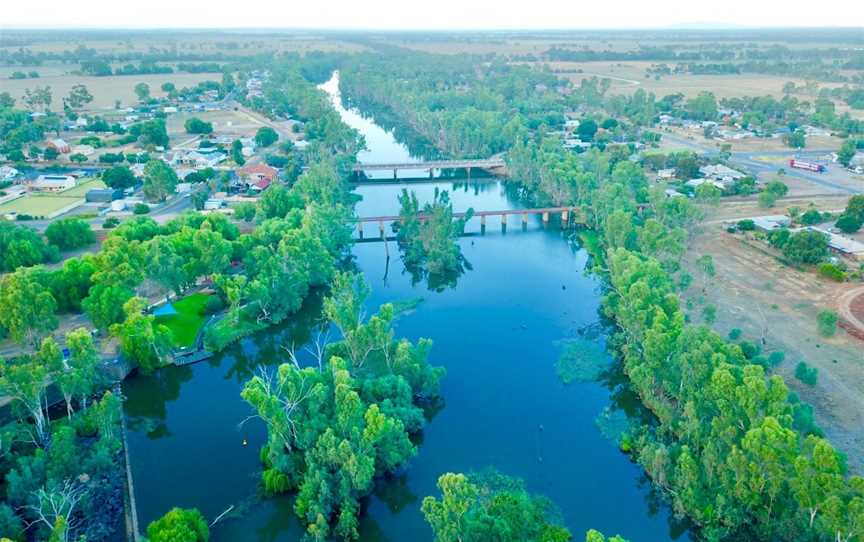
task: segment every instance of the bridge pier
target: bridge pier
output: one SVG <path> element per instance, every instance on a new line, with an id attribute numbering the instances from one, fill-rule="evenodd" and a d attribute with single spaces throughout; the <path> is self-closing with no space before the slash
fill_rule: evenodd
<path id="1" fill-rule="evenodd" d="M 501 219 L 501 223 L 502 233 L 506 233 L 507 223 L 507 213 L 503 213 L 500 215 Z"/>
<path id="2" fill-rule="evenodd" d="M 566 210 L 561 212 L 561 223 L 562 229 L 567 227 L 568 225 L 569 219 L 568 221 L 569 215 L 568 210 L 567 212 Z"/>
<path id="3" fill-rule="evenodd" d="M 394 168 L 393 171 L 393 179 L 396 180 L 398 179 L 398 175 L 397 174 L 398 170 Z"/>
<path id="4" fill-rule="evenodd" d="M 379 221 L 379 230 L 381 239 L 385 239 L 385 228 L 384 223 L 383 221 Z"/>
<path id="5" fill-rule="evenodd" d="M 361 239 L 362 240 L 364 236 L 363 224 L 364 223 L 360 222 L 358 224 L 358 231 L 359 239 Z"/>
<path id="6" fill-rule="evenodd" d="M 548 210 L 547 212 L 542 212 L 542 220 L 544 227 L 548 225 L 550 217 Z"/>
<path id="7" fill-rule="evenodd" d="M 522 213 L 522 227 L 523 231 L 527 230 L 528 222 L 528 213 L 526 212 L 527 213 Z"/>

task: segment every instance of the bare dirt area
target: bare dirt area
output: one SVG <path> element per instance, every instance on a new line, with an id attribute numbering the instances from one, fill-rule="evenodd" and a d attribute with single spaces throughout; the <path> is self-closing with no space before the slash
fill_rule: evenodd
<path id="1" fill-rule="evenodd" d="M 862 287 L 860 283 L 835 283 L 820 278 L 812 272 L 797 270 L 780 263 L 772 252 L 756 242 L 726 233 L 717 225 L 707 225 L 693 238 L 685 265 L 696 279 L 684 297 L 694 304 L 690 316 L 697 321 L 701 320 L 701 306 L 697 300 L 704 295 L 695 260 L 706 253 L 713 257 L 717 275 L 707 281 L 703 302 L 717 307 L 717 320 L 712 326 L 725 336 L 735 327 L 743 331 L 742 339 L 761 343 L 764 336 L 763 352 L 783 351 L 786 359 L 774 369 L 803 400 L 813 405 L 817 422 L 834 445 L 848 455 L 850 468 L 857 473 L 864 473 L 864 342 L 841 329 L 832 338 L 824 338 L 817 333 L 816 315 L 823 309 L 838 310 L 845 293 Z M 795 367 L 801 360 L 819 369 L 817 385 L 810 387 L 794 378 Z"/>

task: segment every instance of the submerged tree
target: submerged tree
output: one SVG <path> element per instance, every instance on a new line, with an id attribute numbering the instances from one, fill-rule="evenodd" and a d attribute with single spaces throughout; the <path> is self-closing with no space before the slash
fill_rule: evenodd
<path id="1" fill-rule="evenodd" d="M 564 542 L 571 539 L 571 533 L 561 524 L 554 505 L 547 498 L 528 493 L 522 481 L 491 470 L 486 472 L 470 475 L 447 473 L 439 477 L 438 486 L 442 493 L 440 500 L 430 496 L 425 497 L 422 504 L 423 514 L 433 530 L 436 542 L 477 542 L 491 540 L 506 542 Z"/>
<path id="2" fill-rule="evenodd" d="M 438 383 L 444 371 L 425 362 L 430 343 L 423 339 L 415 346 L 406 340 L 395 341 L 391 330 L 392 306 L 385 305 L 378 314 L 364 322 L 361 308 L 368 289 L 352 275 L 340 275 L 334 282 L 333 294 L 325 303 L 325 311 L 337 324 L 345 338 L 324 348 L 328 363 L 304 367 L 289 348 L 289 363 L 282 364 L 275 373 L 263 372 L 246 383 L 242 395 L 268 427 L 268 440 L 261 454 L 264 465 L 263 486 L 268 493 L 298 491 L 294 510 L 304 522 L 311 539 L 322 540 L 332 535 L 345 539 L 357 539 L 359 500 L 372 492 L 375 477 L 391 472 L 417 453 L 409 435 L 420 430 L 425 422 L 422 405 L 438 396 Z"/>
<path id="3" fill-rule="evenodd" d="M 407 267 L 417 281 L 423 274 L 429 277 L 430 286 L 452 284 L 464 270 L 465 261 L 457 241 L 458 237 L 463 233 L 465 224 L 473 214 L 473 209 L 468 209 L 464 216 L 455 219 L 451 201 L 447 191 L 440 191 L 436 188 L 432 202 L 424 205 L 421 209 L 415 193 L 404 189 L 399 197 L 400 209 L 400 219 L 394 226 L 399 244 L 403 251 L 403 259 Z"/>

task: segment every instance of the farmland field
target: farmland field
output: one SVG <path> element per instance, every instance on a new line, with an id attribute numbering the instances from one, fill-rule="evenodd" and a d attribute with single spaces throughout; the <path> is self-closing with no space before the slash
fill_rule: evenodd
<path id="1" fill-rule="evenodd" d="M 9 92 L 16 100 L 20 100 L 26 89 L 32 89 L 38 86 L 50 86 L 53 93 L 52 110 L 60 110 L 62 106 L 62 98 L 67 95 L 72 87 L 77 84 L 84 84 L 95 98 L 88 108 L 96 110 L 101 109 L 114 109 L 115 100 L 120 100 L 121 106 L 130 106 L 138 103 L 133 87 L 142 82 L 149 84 L 153 97 L 161 97 L 166 94 L 159 89 L 163 83 L 172 82 L 179 88 L 193 86 L 202 81 L 221 79 L 221 75 L 209 73 L 198 74 L 180 73 L 166 74 L 109 76 L 105 77 L 83 76 L 60 73 L 50 75 L 46 67 L 14 68 L 23 71 L 36 70 L 42 75 L 36 79 L 11 80 L 5 73 L 13 70 L 4 67 L 0 75 L 3 90 Z"/>

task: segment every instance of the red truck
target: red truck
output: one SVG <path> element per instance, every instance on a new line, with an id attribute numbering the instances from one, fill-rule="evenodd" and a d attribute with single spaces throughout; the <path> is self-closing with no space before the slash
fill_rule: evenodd
<path id="1" fill-rule="evenodd" d="M 821 173 L 825 172 L 826 169 L 824 165 L 819 164 L 795 159 L 791 159 L 789 162 L 789 166 L 792 168 L 806 170 Z"/>

